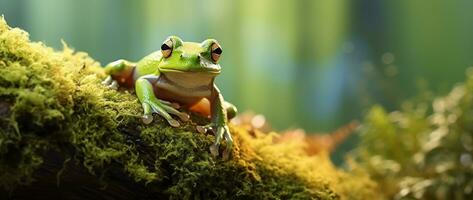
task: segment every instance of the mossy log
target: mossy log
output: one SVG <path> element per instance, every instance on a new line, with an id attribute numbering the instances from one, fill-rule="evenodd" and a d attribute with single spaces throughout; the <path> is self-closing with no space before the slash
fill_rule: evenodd
<path id="1" fill-rule="evenodd" d="M 85 53 L 72 51 L 65 43 L 63 51 L 55 51 L 41 43 L 29 41 L 28 34 L 20 29 L 8 27 L 4 19 L 0 17 L 0 198 L 23 199 L 39 198 L 58 199 L 324 199 L 374 199 L 376 185 L 362 172 L 345 172 L 334 167 L 325 153 L 309 156 L 303 150 L 304 145 L 301 141 L 273 142 L 277 134 L 252 131 L 233 125 L 231 129 L 235 144 L 229 160 L 212 157 L 208 150 L 214 138 L 212 134 L 200 134 L 195 129 L 196 124 L 203 124 L 209 121 L 195 116 L 180 128 L 172 128 L 157 116 L 151 126 L 141 123 L 140 115 L 142 111 L 136 97 L 132 92 L 111 90 L 99 84 L 105 75 L 100 65 Z"/>

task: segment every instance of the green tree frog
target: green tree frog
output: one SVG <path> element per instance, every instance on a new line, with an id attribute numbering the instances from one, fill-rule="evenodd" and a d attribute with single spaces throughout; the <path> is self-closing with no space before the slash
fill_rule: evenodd
<path id="1" fill-rule="evenodd" d="M 152 113 L 160 114 L 172 127 L 179 127 L 180 123 L 170 115 L 176 116 L 183 121 L 189 120 L 189 115 L 178 110 L 181 106 L 191 111 L 211 118 L 211 124 L 204 126 L 197 126 L 199 132 L 213 131 L 215 135 L 215 141 L 210 147 L 210 151 L 213 156 L 219 156 L 218 147 L 224 137 L 226 141 L 226 149 L 223 156 L 227 158 L 231 150 L 233 141 L 227 125 L 229 119 L 236 115 L 237 109 L 231 104 L 226 102 L 214 82 L 216 76 L 220 74 L 221 68 L 218 62 L 223 50 L 215 39 L 207 39 L 201 43 L 183 42 L 178 36 L 170 36 L 163 43 L 160 50 L 146 56 L 136 63 L 121 59 L 106 65 L 105 71 L 108 76 L 102 83 L 115 90 L 119 87 L 134 88 L 144 112 L 142 118 L 145 124 L 151 123 L 153 119 Z"/>

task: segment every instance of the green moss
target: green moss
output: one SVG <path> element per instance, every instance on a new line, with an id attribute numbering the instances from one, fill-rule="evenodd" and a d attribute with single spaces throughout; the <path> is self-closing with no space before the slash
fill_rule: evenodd
<path id="1" fill-rule="evenodd" d="M 449 94 L 429 101 L 411 102 L 406 102 L 400 111 L 396 111 L 389 113 L 379 106 L 372 108 L 365 120 L 362 136 L 362 143 L 357 150 L 357 156 L 360 162 L 360 167 L 368 172 L 373 179 L 377 181 L 383 194 L 388 199 L 473 199 L 473 193 L 473 85 L 473 74 L 469 73 L 466 82 L 456 85 Z"/>
<path id="2" fill-rule="evenodd" d="M 104 74 L 100 65 L 84 53 L 72 51 L 64 42 L 64 50 L 57 52 L 40 43 L 29 42 L 27 33 L 19 29 L 8 27 L 4 19 L 0 19 L 0 187 L 9 190 L 25 185 L 34 184 L 33 173 L 45 163 L 44 155 L 52 151 L 59 152 L 65 158 L 64 162 L 79 163 L 90 173 L 100 177 L 106 177 L 110 166 L 117 166 L 137 184 L 146 184 L 150 191 L 155 191 L 172 199 L 229 199 L 336 199 L 340 198 L 361 199 L 372 199 L 376 185 L 367 178 L 366 174 L 344 172 L 335 168 L 326 155 L 308 156 L 304 153 L 303 143 L 295 141 L 273 144 L 273 140 L 278 134 L 251 133 L 240 127 L 232 127 L 231 131 L 235 139 L 235 146 L 230 160 L 226 161 L 211 156 L 208 149 L 214 139 L 213 135 L 204 135 L 195 131 L 196 122 L 206 122 L 208 120 L 194 117 L 193 122 L 186 123 L 180 128 L 171 128 L 158 116 L 151 126 L 144 126 L 140 121 L 141 108 L 135 96 L 128 91 L 118 91 L 110 90 L 100 84 Z M 67 168 L 57 171 L 58 185 L 63 173 Z"/>

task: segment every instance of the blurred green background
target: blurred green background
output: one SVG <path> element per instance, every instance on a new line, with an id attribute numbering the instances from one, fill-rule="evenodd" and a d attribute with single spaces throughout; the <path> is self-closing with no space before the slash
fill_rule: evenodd
<path id="1" fill-rule="evenodd" d="M 202 41 L 207 38 L 214 38 L 220 41 L 224 51 L 221 63 L 224 71 L 217 81 L 227 100 L 236 104 L 241 111 L 250 110 L 264 114 L 274 127 L 280 130 L 300 126 L 310 132 L 331 131 L 355 119 L 359 119 L 370 105 L 378 103 L 389 109 L 398 108 L 402 100 L 415 96 L 421 87 L 441 93 L 446 91 L 455 83 L 464 79 L 464 70 L 473 64 L 473 1 L 420 1 L 402 0 L 396 1 L 342 0 L 283 0 L 279 1 L 261 0 L 224 1 L 216 0 L 185 1 L 181 0 L 167 1 L 144 0 L 140 1 L 110 0 L 0 0 L 0 12 L 12 26 L 22 28 L 29 32 L 32 40 L 43 41 L 48 45 L 61 49 L 61 38 L 77 50 L 87 52 L 103 64 L 122 58 L 134 61 L 158 49 L 165 38 L 170 35 L 178 35 L 186 41 Z M 350 142 L 341 149 L 350 149 Z"/>

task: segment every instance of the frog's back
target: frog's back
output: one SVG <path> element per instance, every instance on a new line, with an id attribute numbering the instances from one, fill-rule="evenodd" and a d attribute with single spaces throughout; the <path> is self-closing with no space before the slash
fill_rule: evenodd
<path id="1" fill-rule="evenodd" d="M 136 68 L 136 78 L 139 77 L 146 75 L 153 74 L 157 73 L 158 67 L 158 65 L 162 57 L 162 55 L 161 51 L 156 51 L 143 58 L 137 63 Z"/>

